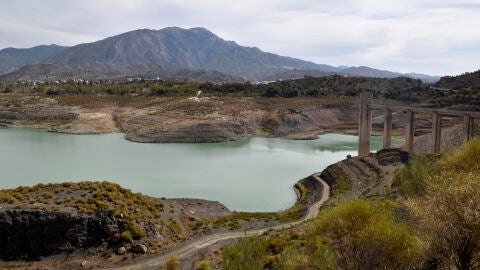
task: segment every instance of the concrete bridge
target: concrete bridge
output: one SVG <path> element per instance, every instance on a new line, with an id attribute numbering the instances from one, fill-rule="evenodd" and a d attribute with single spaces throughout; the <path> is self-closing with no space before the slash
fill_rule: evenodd
<path id="1" fill-rule="evenodd" d="M 372 119 L 372 110 L 384 110 L 384 116 L 383 148 L 391 148 L 392 124 L 392 112 L 399 111 L 407 113 L 407 120 L 405 124 L 405 142 L 404 147 L 406 151 L 413 152 L 413 146 L 415 127 L 415 113 L 425 113 L 430 114 L 432 118 L 431 146 L 431 150 L 434 154 L 440 152 L 442 116 L 450 116 L 463 117 L 463 143 L 471 140 L 474 136 L 474 124 L 475 118 L 480 118 L 480 112 L 447 110 L 402 106 L 395 106 L 374 104 L 373 101 L 372 93 L 361 93 L 360 97 L 359 118 L 359 135 L 358 156 L 365 156 L 370 153 L 371 141 Z"/>

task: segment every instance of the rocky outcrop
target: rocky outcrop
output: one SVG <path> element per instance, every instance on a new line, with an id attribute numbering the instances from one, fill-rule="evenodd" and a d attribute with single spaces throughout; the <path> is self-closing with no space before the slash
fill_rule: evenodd
<path id="1" fill-rule="evenodd" d="M 37 259 L 41 256 L 46 256 L 69 250 L 76 248 L 87 247 L 100 244 L 103 240 L 108 239 L 123 230 L 120 220 L 114 217 L 110 211 L 99 212 L 91 215 L 74 212 L 64 211 L 55 211 L 36 209 L 11 209 L 0 211 L 0 259 L 5 260 L 12 260 L 21 259 L 32 260 Z"/>
<path id="2" fill-rule="evenodd" d="M 257 135 L 271 137 L 285 137 L 293 139 L 312 139 L 327 130 L 346 129 L 356 129 L 356 123 L 352 121 L 351 114 L 357 115 L 357 106 L 343 106 L 339 105 L 331 107 L 325 105 L 311 104 L 305 105 L 301 104 L 287 105 L 277 109 L 271 110 L 252 109 L 253 105 L 248 102 L 246 106 L 229 105 L 229 107 L 218 101 L 202 101 L 198 104 L 188 104 L 192 106 L 180 112 L 185 118 L 180 120 L 177 114 L 174 118 L 166 113 L 155 114 L 139 112 L 134 115 L 120 117 L 120 125 L 126 139 L 138 142 L 157 142 L 161 143 L 172 142 L 217 142 L 237 140 L 242 137 Z M 247 110 L 242 110 L 242 107 L 247 107 Z M 239 109 L 234 112 L 228 110 Z M 226 112 L 219 113 L 222 109 Z M 191 115 L 198 112 L 198 115 Z M 182 105 L 180 101 L 178 106 Z"/>
<path id="3" fill-rule="evenodd" d="M 126 130 L 125 134 L 125 138 L 132 141 L 141 142 L 174 143 L 189 142 L 218 142 L 235 140 L 250 134 L 248 126 L 241 122 L 229 121 L 221 121 L 214 120 L 210 121 L 202 121 L 188 125 L 174 126 L 169 129 L 148 129 L 143 131 L 133 130 Z"/>
<path id="4" fill-rule="evenodd" d="M 320 176 L 329 186 L 333 186 L 337 180 L 343 179 L 348 177 L 348 175 L 340 168 L 339 167 L 338 163 L 330 165 L 327 168 L 322 171 Z"/>
<path id="5" fill-rule="evenodd" d="M 380 196 L 386 196 L 390 191 L 395 171 L 405 166 L 408 162 L 410 158 L 410 154 L 400 149 L 384 149 L 364 157 L 354 157 L 348 156 L 346 159 L 331 165 L 321 172 L 320 177 L 331 186 L 332 193 L 334 198 L 338 198 L 343 197 L 348 199 L 352 199 L 361 197 Z"/>
<path id="6" fill-rule="evenodd" d="M 130 249 L 130 251 L 135 253 L 146 254 L 148 251 L 148 247 L 146 245 L 140 244 L 135 244 L 137 245 L 133 245 Z"/>
<path id="7" fill-rule="evenodd" d="M 19 98 L 14 98 L 10 97 L 6 99 L 0 98 L 0 122 L 9 124 L 9 126 L 18 127 L 28 127 L 49 129 L 53 126 L 60 125 L 70 122 L 78 118 L 78 114 L 74 108 L 67 106 L 60 105 L 54 98 L 44 98 L 29 96 Z"/>
<path id="8" fill-rule="evenodd" d="M 0 95 L 0 122 L 8 123 L 11 127 L 28 127 L 44 129 L 55 132 L 79 134 L 87 134 L 121 131 L 125 133 L 125 138 L 132 141 L 149 143 L 212 142 L 232 141 L 247 136 L 283 137 L 291 139 L 315 139 L 317 135 L 329 131 L 344 131 L 349 133 L 356 132 L 358 109 L 355 101 L 350 99 L 340 99 L 336 104 L 320 99 L 269 99 L 263 100 L 250 97 L 200 97 L 197 101 L 187 98 L 162 98 L 134 99 L 124 103 L 115 102 L 102 96 L 93 97 L 89 100 L 59 96 L 54 98 L 38 96 Z"/>

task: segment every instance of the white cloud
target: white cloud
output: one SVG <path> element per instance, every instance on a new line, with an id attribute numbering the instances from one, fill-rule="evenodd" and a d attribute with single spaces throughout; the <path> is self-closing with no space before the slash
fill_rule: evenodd
<path id="1" fill-rule="evenodd" d="M 480 0 L 459 0 L 454 2 L 445 0 L 405 0 L 401 1 L 355 0 L 322 1 L 314 0 L 197 0 L 193 1 L 179 0 L 82 0 L 61 1 L 57 0 L 22 0 L 2 0 L 0 12 L 0 47 L 24 47 L 53 43 L 68 45 L 93 41 L 113 35 L 140 28 L 158 29 L 169 26 L 192 27 L 203 26 L 227 40 L 234 40 L 241 45 L 258 47 L 262 50 L 332 65 L 366 65 L 378 68 L 404 72 L 412 71 L 433 74 L 455 74 L 479 69 L 480 51 L 477 47 L 480 42 Z"/>

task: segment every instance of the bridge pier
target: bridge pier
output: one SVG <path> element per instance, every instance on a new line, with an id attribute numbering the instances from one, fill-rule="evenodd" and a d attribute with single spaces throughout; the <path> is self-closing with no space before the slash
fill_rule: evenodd
<path id="1" fill-rule="evenodd" d="M 384 124 L 383 143 L 383 148 L 386 149 L 391 148 L 392 125 L 392 111 L 388 109 L 385 109 L 384 112 Z"/>
<path id="2" fill-rule="evenodd" d="M 431 139 L 432 143 L 432 153 L 440 153 L 441 139 L 441 120 L 442 116 L 437 112 L 432 113 L 432 135 Z"/>
<path id="3" fill-rule="evenodd" d="M 464 143 L 470 141 L 474 136 L 474 118 L 470 115 L 469 114 L 465 114 L 464 116 L 463 135 L 463 141 Z"/>
<path id="4" fill-rule="evenodd" d="M 413 146 L 415 127 L 415 114 L 412 110 L 407 110 L 407 120 L 405 128 L 405 150 L 409 152 L 413 152 Z"/>
<path id="5" fill-rule="evenodd" d="M 360 106 L 359 111 L 360 109 L 359 120 L 359 131 L 358 156 L 363 157 L 361 156 L 366 156 L 370 153 L 371 141 L 372 117 L 372 111 L 369 107 L 370 102 L 371 102 L 373 97 L 372 93 L 360 93 Z"/>

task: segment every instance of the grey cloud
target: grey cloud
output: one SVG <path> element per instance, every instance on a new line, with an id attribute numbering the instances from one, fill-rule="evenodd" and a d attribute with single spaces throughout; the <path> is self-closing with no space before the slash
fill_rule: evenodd
<path id="1" fill-rule="evenodd" d="M 43 44 L 71 45 L 93 41 L 140 28 L 158 29 L 169 26 L 192 27 L 203 26 L 225 39 L 237 41 L 240 45 L 258 47 L 263 50 L 317 62 L 335 65 L 363 65 L 403 72 L 420 72 L 432 74 L 454 74 L 478 69 L 480 51 L 477 47 L 480 41 L 480 18 L 478 14 L 480 4 L 479 0 L 406 0 L 402 1 L 354 0 L 323 1 L 313 0 L 197 0 L 193 1 L 179 0 L 72 0 L 68 1 L 60 0 L 3 0 L 0 6 L 0 47 L 27 47 Z"/>

